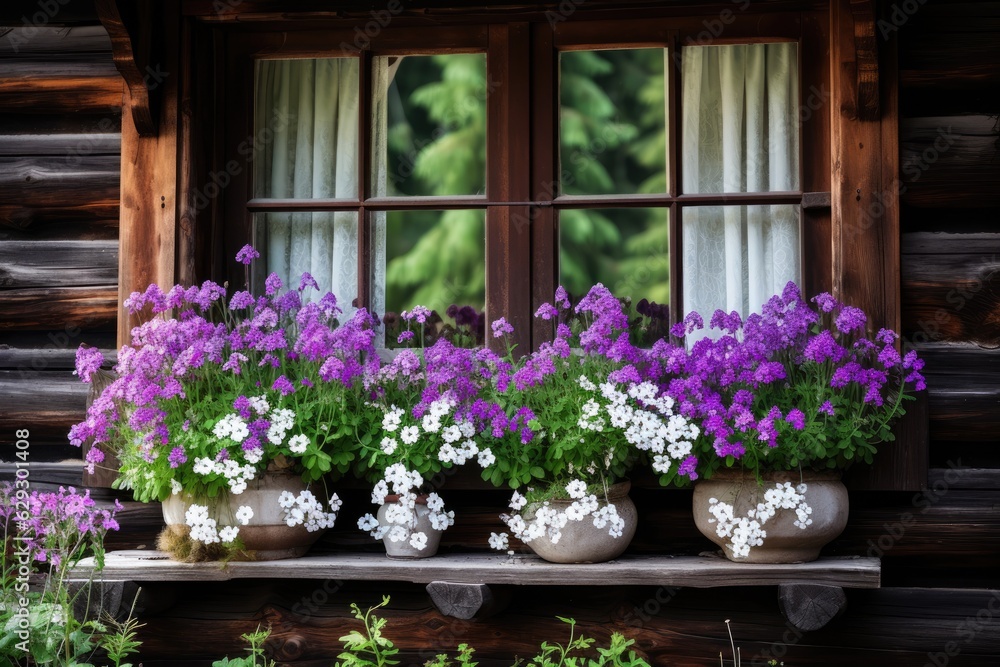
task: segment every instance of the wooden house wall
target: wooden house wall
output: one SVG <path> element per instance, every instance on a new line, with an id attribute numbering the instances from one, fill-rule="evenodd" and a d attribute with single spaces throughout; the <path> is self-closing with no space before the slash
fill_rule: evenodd
<path id="1" fill-rule="evenodd" d="M 556 615 L 575 616 L 584 632 L 603 638 L 616 629 L 638 640 L 635 647 L 657 665 L 714 665 L 728 648 L 727 618 L 746 665 L 761 665 L 773 657 L 790 666 L 838 664 L 920 666 L 1000 664 L 1000 382 L 1000 248 L 1000 134 L 1000 2 L 880 2 L 879 45 L 898 38 L 901 172 L 896 186 L 901 195 L 902 322 L 906 338 L 928 361 L 932 472 L 922 493 L 853 492 L 850 527 L 827 553 L 876 555 L 883 559 L 883 589 L 848 592 L 848 611 L 819 632 L 800 633 L 783 621 L 774 588 L 669 589 L 651 588 L 510 587 L 507 610 L 485 621 L 460 621 L 438 615 L 420 586 L 377 582 L 303 581 L 267 581 L 149 586 L 141 604 L 144 620 L 142 661 L 145 666 L 208 665 L 223 654 L 241 654 L 239 634 L 269 623 L 274 632 L 270 647 L 282 664 L 327 666 L 336 658 L 339 637 L 355 626 L 347 604 L 369 605 L 392 593 L 387 633 L 404 649 L 402 665 L 417 664 L 464 641 L 475 645 L 485 666 L 502 656 L 530 657 L 539 642 L 565 636 Z M 0 349 L 0 427 L 5 431 L 28 422 L 56 452 L 68 425 L 82 415 L 84 392 L 68 371 L 77 342 L 113 345 L 117 224 L 117 130 L 93 132 L 105 116 L 119 122 L 111 91 L 115 75 L 108 50 L 53 36 L 28 67 L 23 55 L 4 53 L 0 62 L 0 129 L 0 284 L 1 338 L 9 348 Z M 703 551 L 713 547 L 695 532 L 690 517 L 690 495 L 638 479 L 635 495 L 643 516 L 634 551 Z M 465 490 L 453 480 L 443 490 L 462 511 L 442 548 L 482 548 L 484 531 L 494 529 L 505 494 Z M 150 546 L 159 524 L 155 508 L 130 505 L 108 548 Z M 349 519 L 366 510 L 363 489 L 342 491 L 347 502 L 339 525 L 322 543 L 327 548 L 368 544 Z M 51 167 L 73 153 L 77 136 L 100 136 L 101 148 L 89 152 L 85 168 Z M 31 76 L 82 76 L 57 94 Z M 12 76 L 28 98 L 7 94 Z M 82 331 L 62 339 L 69 322 Z"/>
<path id="2" fill-rule="evenodd" d="M 0 68 L 0 434 L 0 460 L 11 460 L 14 430 L 29 429 L 30 461 L 38 463 L 80 458 L 79 449 L 68 446 L 67 431 L 82 416 L 88 389 L 72 374 L 76 348 L 83 343 L 113 350 L 117 307 L 121 106 L 123 85 L 111 57 L 111 45 L 90 1 L 69 0 L 56 3 L 10 3 L 0 13 Z"/>

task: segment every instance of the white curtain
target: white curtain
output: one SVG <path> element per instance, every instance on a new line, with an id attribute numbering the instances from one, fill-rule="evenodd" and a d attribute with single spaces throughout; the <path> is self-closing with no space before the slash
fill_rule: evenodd
<path id="1" fill-rule="evenodd" d="M 682 187 L 685 194 L 702 193 L 785 191 L 798 189 L 799 156 L 797 44 L 790 43 L 685 47 L 682 54 Z M 740 312 L 743 316 L 758 309 L 773 294 L 780 292 L 788 280 L 800 281 L 798 207 L 788 205 L 688 207 L 683 209 L 683 311 L 696 310 L 707 318 L 717 309 Z"/>
<path id="2" fill-rule="evenodd" d="M 264 144 L 256 169 L 256 197 L 305 199 L 358 198 L 358 124 L 359 60 L 355 58 L 328 58 L 303 60 L 260 60 L 257 69 L 257 140 Z M 288 286 L 297 287 L 302 273 L 307 271 L 318 281 L 321 291 L 334 291 L 347 318 L 354 312 L 351 304 L 358 292 L 358 216 L 356 211 L 268 213 L 257 226 L 256 237 L 265 249 L 268 271 L 277 273 Z M 373 155 L 384 162 L 386 126 L 385 97 L 390 75 L 385 59 L 376 59 L 373 68 Z M 372 310 L 380 315 L 384 312 L 385 238 L 385 214 L 375 213 L 371 214 L 372 244 Z M 385 193 L 385 168 L 375 168 L 372 189 L 376 196 Z"/>

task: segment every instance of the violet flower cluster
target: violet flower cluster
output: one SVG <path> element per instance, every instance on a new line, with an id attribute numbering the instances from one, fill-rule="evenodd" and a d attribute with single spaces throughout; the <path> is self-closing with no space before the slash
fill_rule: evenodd
<path id="1" fill-rule="evenodd" d="M 866 336 L 867 317 L 860 309 L 839 303 L 827 293 L 813 298 L 814 307 L 803 300 L 795 283 L 788 283 L 782 293 L 771 298 L 758 314 L 751 314 L 744 323 L 738 314 L 716 311 L 708 324 L 717 334 L 695 338 L 689 334 L 703 328 L 703 320 L 696 312 L 689 315 L 671 331 L 681 343 L 660 343 L 668 394 L 679 402 L 681 414 L 699 424 L 703 432 L 696 444 L 700 470 L 709 473 L 720 466 L 741 465 L 756 470 L 787 470 L 801 468 L 843 468 L 858 459 L 870 463 L 877 443 L 891 439 L 891 423 L 905 412 L 902 402 L 924 388 L 923 363 L 912 350 L 902 355 L 896 349 L 897 334 L 884 328 L 872 338 Z M 668 474 L 661 481 L 674 481 Z"/>
<path id="2" fill-rule="evenodd" d="M 31 561 L 59 569 L 69 568 L 87 553 L 103 553 L 103 541 L 107 532 L 120 530 L 116 516 L 123 506 L 116 500 L 111 507 L 99 507 L 87 490 L 81 495 L 72 487 L 50 492 L 33 491 L 29 493 L 23 489 L 15 489 L 14 485 L 7 483 L 0 487 L 0 525 L 5 526 L 5 536 L 12 541 L 11 547 L 18 552 L 24 551 Z"/>

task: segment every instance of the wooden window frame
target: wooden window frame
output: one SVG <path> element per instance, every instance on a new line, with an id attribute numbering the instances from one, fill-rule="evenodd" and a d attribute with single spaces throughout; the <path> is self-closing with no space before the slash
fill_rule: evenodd
<path id="1" fill-rule="evenodd" d="M 551 297 L 558 282 L 558 211 L 573 208 L 658 207 L 668 211 L 672 320 L 682 317 L 680 245 L 682 207 L 704 205 L 801 204 L 809 192 L 829 192 L 829 123 L 822 113 L 800 125 L 800 189 L 793 192 L 758 192 L 696 195 L 680 193 L 680 72 L 676 64 L 667 72 L 669 142 L 668 191 L 658 195 L 559 195 L 558 53 L 569 50 L 656 47 L 678 52 L 681 46 L 786 41 L 798 42 L 800 90 L 829 88 L 830 67 L 825 58 L 826 12 L 785 12 L 736 16 L 726 27 L 724 38 L 704 40 L 705 27 L 713 16 L 690 16 L 643 19 L 590 20 L 583 11 L 574 20 L 551 24 L 543 19 L 444 24 L 425 27 L 390 24 L 360 50 L 335 46 L 352 44 L 355 34 L 342 22 L 288 32 L 284 23 L 225 30 L 224 39 L 216 39 L 216 67 L 209 76 L 226 84 L 215 114 L 216 121 L 215 170 L 220 170 L 219 156 L 235 156 L 239 143 L 254 135 L 253 114 L 254 62 L 264 58 L 360 57 L 362 95 L 359 105 L 359 192 L 356 198 L 328 200 L 273 200 L 253 197 L 252 165 L 245 162 L 211 214 L 215 251 L 213 278 L 242 275 L 233 258 L 236 249 L 253 239 L 254 214 L 276 211 L 357 211 L 359 223 L 359 303 L 368 304 L 371 274 L 368 264 L 368 212 L 413 209 L 482 209 L 486 211 L 486 301 L 488 318 L 506 317 L 515 327 L 519 349 L 530 349 L 551 337 L 551 323 L 536 321 L 532 313 Z M 370 65 L 376 55 L 486 52 L 487 58 L 487 154 L 486 195 L 446 197 L 370 197 Z M 812 220 L 805 214 L 801 219 L 802 257 L 822 253 L 830 238 L 806 229 Z M 830 289 L 803 271 L 806 290 Z"/>

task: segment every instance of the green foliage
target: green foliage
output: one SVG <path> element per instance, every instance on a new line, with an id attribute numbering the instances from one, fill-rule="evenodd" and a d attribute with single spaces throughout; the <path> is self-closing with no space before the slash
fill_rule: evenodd
<path id="1" fill-rule="evenodd" d="M 560 183 L 553 186 L 553 194 L 661 193 L 666 191 L 666 144 L 664 54 L 662 48 L 564 52 L 560 58 Z M 485 60 L 480 54 L 450 54 L 429 57 L 409 56 L 402 60 L 394 77 L 390 101 L 388 134 L 389 194 L 430 195 L 479 194 L 485 193 L 487 87 Z M 388 213 L 386 298 L 387 310 L 399 311 L 420 303 L 440 312 L 453 303 L 483 308 L 485 295 L 485 250 L 482 211 L 410 211 Z M 565 210 L 560 213 L 560 283 L 578 296 L 599 281 L 619 296 L 631 295 L 663 303 L 669 302 L 666 210 L 630 208 L 609 210 Z"/>
<path id="2" fill-rule="evenodd" d="M 264 649 L 264 645 L 271 632 L 270 628 L 263 629 L 259 626 L 255 631 L 241 635 L 241 637 L 248 645 L 247 650 L 249 655 L 244 657 L 232 658 L 227 657 L 213 662 L 213 667 L 275 667 L 275 661 L 267 658 Z"/>
<path id="3" fill-rule="evenodd" d="M 142 642 L 137 639 L 138 629 L 144 626 L 134 615 L 135 603 L 141 590 L 137 592 L 127 619 L 119 621 L 108 614 L 105 615 L 105 625 L 113 631 L 106 632 L 100 639 L 99 645 L 106 653 L 114 667 L 132 667 L 132 663 L 122 661 L 130 655 L 137 654 Z"/>
<path id="4" fill-rule="evenodd" d="M 337 667 L 388 667 L 400 662 L 391 658 L 398 653 L 391 640 L 382 635 L 382 630 L 386 624 L 386 619 L 380 618 L 375 614 L 376 610 L 389 604 L 390 597 L 384 596 L 381 603 L 363 612 L 355 603 L 351 605 L 355 618 L 363 623 L 363 631 L 354 630 L 339 639 L 344 645 L 345 650 L 338 656 Z"/>

